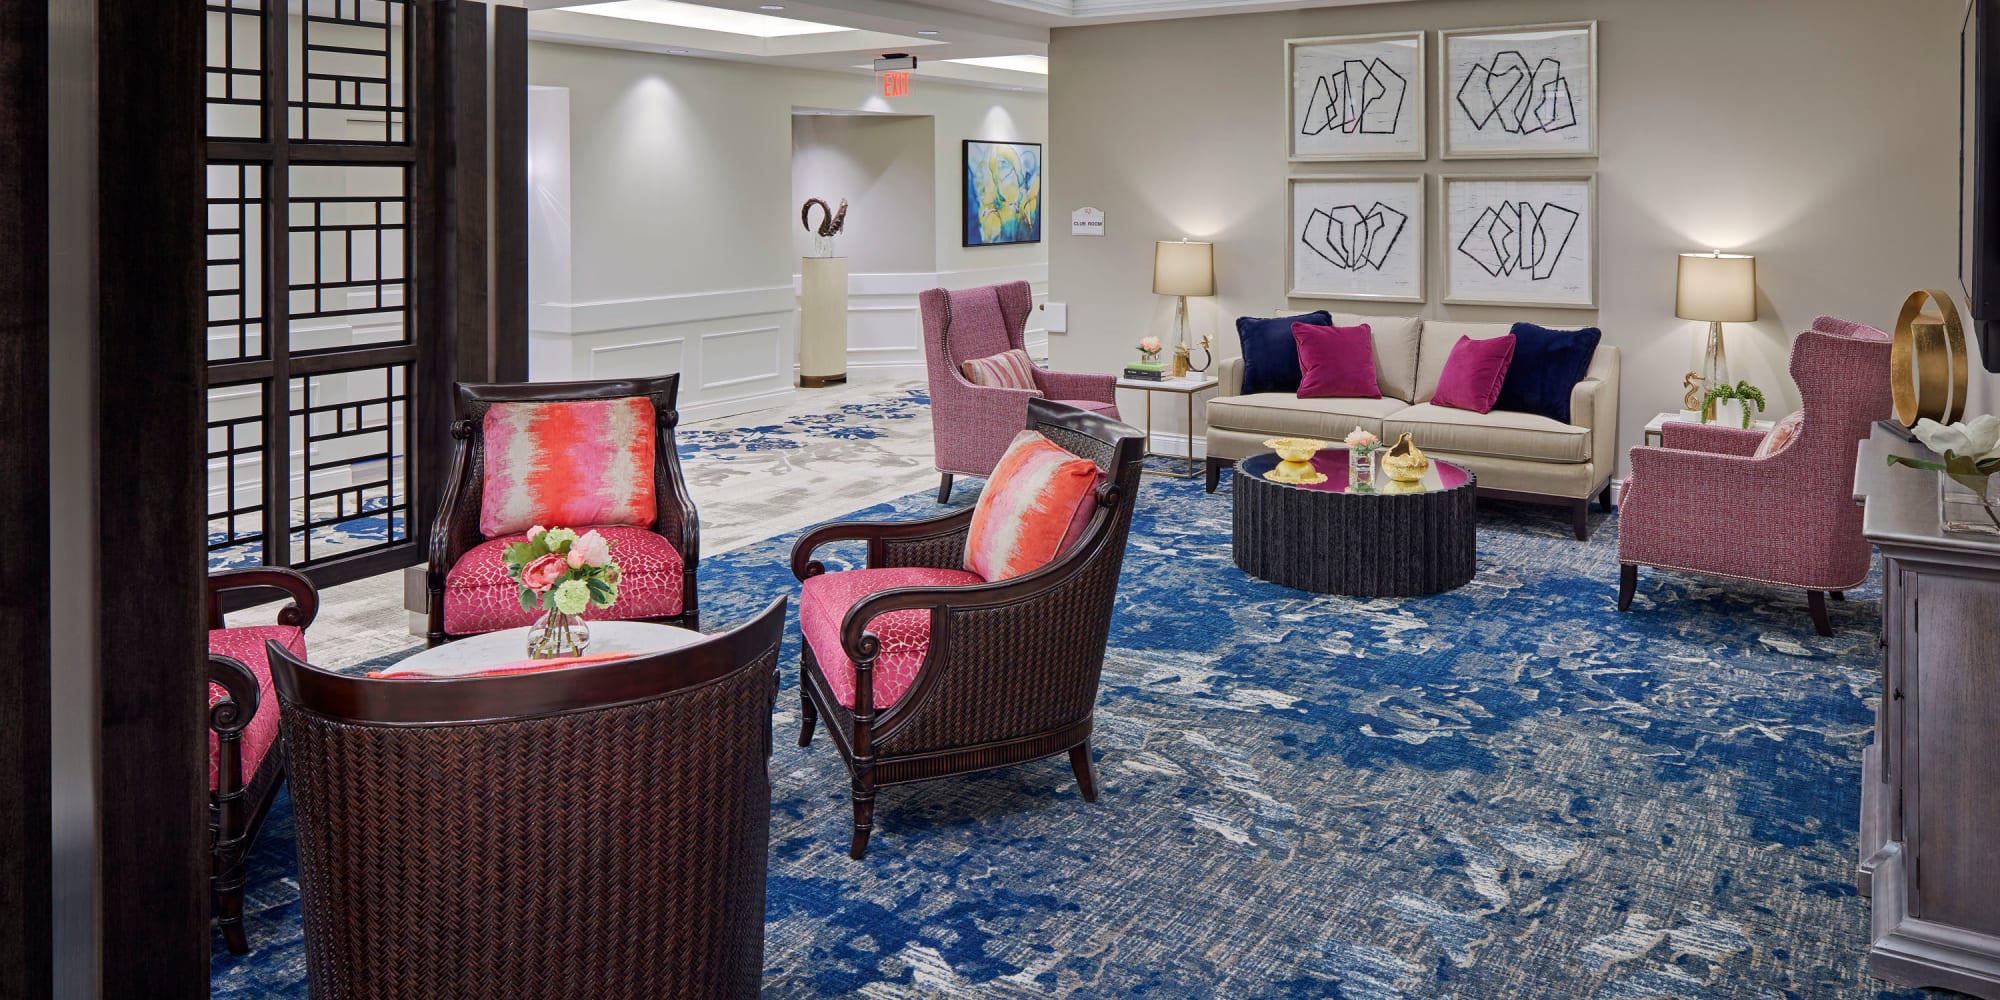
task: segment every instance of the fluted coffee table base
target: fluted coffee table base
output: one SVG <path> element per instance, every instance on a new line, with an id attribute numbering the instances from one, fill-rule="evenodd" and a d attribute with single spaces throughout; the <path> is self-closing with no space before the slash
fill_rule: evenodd
<path id="1" fill-rule="evenodd" d="M 1237 565 L 1249 575 L 1306 591 L 1368 597 L 1405 597 L 1445 592 L 1470 582 L 1476 571 L 1476 508 L 1474 476 L 1463 469 L 1463 481 L 1449 487 L 1397 494 L 1365 494 L 1281 484 L 1244 469 L 1253 467 L 1254 458 L 1241 463 L 1233 487 L 1233 553 Z"/>

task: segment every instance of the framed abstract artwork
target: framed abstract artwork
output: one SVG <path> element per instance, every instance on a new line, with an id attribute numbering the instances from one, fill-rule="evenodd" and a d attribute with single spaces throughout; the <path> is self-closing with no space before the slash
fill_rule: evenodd
<path id="1" fill-rule="evenodd" d="M 1316 176 L 1289 178 L 1286 240 L 1288 247 L 1288 297 L 1424 303 L 1425 299 L 1425 178 L 1420 175 L 1385 177 Z"/>
<path id="2" fill-rule="evenodd" d="M 1596 117 L 1597 66 L 1596 21 L 1512 27 L 1440 31 L 1439 90 L 1443 158 L 1588 157 L 1597 155 Z"/>
<path id="3" fill-rule="evenodd" d="M 1287 156 L 1294 161 L 1337 160 L 1422 160 L 1426 158 L 1425 43 L 1423 32 L 1289 39 L 1284 42 L 1287 79 Z"/>
<path id="4" fill-rule="evenodd" d="M 1038 143 L 1002 141 L 963 140 L 962 246 L 973 247 L 1041 242 L 1042 146 Z"/>
<path id="5" fill-rule="evenodd" d="M 1443 252 L 1446 260 L 1444 302 L 1455 304 L 1510 305 L 1595 309 L 1595 175 L 1442 177 Z"/>

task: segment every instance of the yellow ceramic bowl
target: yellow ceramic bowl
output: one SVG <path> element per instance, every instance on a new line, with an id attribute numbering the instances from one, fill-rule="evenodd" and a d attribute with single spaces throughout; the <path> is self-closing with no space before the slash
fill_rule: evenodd
<path id="1" fill-rule="evenodd" d="M 1282 460 L 1290 462 L 1305 462 L 1310 460 L 1316 452 L 1329 446 L 1327 442 L 1308 438 L 1273 438 L 1262 442 L 1265 446 L 1274 450 Z"/>

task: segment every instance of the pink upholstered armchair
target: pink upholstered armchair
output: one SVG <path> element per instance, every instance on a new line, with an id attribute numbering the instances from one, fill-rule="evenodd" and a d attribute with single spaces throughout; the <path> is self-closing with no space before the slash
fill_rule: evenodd
<path id="1" fill-rule="evenodd" d="M 1016 433 L 1025 425 L 1028 399 L 1048 398 L 1117 419 L 1115 376 L 1035 370 L 1036 390 L 973 385 L 959 368 L 964 361 L 989 357 L 1011 349 L 1025 349 L 1024 329 L 1033 301 L 1026 281 L 956 290 L 934 289 L 920 294 L 934 436 L 935 465 L 941 476 L 938 503 L 948 502 L 954 475 L 988 476 Z"/>
<path id="2" fill-rule="evenodd" d="M 1629 609 L 1642 565 L 1806 590 L 1812 619 L 1819 635 L 1832 635 L 1825 600 L 1865 581 L 1872 560 L 1871 547 L 1861 533 L 1861 513 L 1852 496 L 1856 447 L 1874 421 L 1891 413 L 1888 334 L 1864 325 L 1822 316 L 1793 343 L 1789 370 L 1804 400 L 1799 423 L 1788 441 L 1765 456 L 1757 455 L 1763 432 L 1691 423 L 1667 423 L 1661 447 L 1633 447 L 1630 472 L 1620 502 L 1620 611 Z"/>

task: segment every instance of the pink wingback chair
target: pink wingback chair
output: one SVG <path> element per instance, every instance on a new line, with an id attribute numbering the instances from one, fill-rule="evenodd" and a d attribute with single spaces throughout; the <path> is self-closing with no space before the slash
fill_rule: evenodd
<path id="1" fill-rule="evenodd" d="M 1793 343 L 1789 369 L 1803 399 L 1802 422 L 1790 442 L 1766 457 L 1754 456 L 1764 432 L 1690 423 L 1667 423 L 1662 446 L 1631 449 L 1630 473 L 1620 500 L 1619 549 L 1621 568 L 1618 608 L 1629 609 L 1641 565 L 1806 590 L 1812 619 L 1819 635 L 1832 635 L 1825 600 L 1863 582 L 1871 566 L 1872 549 L 1861 533 L 1861 512 L 1852 495 L 1856 448 L 1874 421 L 1891 413 L 1889 374 L 1890 337 L 1879 329 L 1822 316 Z"/>
<path id="2" fill-rule="evenodd" d="M 1115 397 L 1115 375 L 1035 371 L 1037 390 L 979 386 L 966 380 L 960 368 L 963 361 L 993 356 L 1011 349 L 1025 349 L 1024 329 L 1033 300 L 1027 281 L 957 290 L 933 289 L 919 294 L 930 391 L 936 468 L 941 474 L 938 503 L 948 502 L 954 475 L 988 476 L 1014 436 L 1025 426 L 1028 399 L 1047 398 L 1118 419 Z"/>

